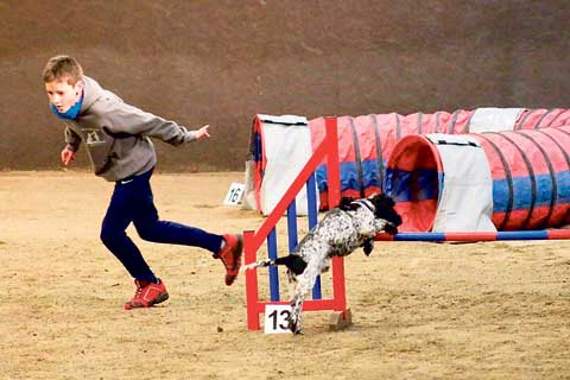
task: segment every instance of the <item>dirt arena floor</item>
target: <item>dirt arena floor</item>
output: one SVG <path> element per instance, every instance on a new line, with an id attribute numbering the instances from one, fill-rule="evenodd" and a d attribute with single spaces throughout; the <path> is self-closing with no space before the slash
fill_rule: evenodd
<path id="1" fill-rule="evenodd" d="M 273 335 L 246 331 L 245 288 L 242 276 L 232 288 L 224 286 L 222 265 L 200 249 L 146 243 L 135 237 L 154 270 L 167 284 L 172 298 L 153 309 L 126 311 L 121 306 L 133 293 L 133 286 L 127 273 L 99 241 L 99 226 L 113 186 L 85 172 L 0 172 L 0 277 L 4 280 L 0 293 L 0 378 L 13 379 L 236 379 L 333 378 L 337 379 L 424 378 L 570 378 L 570 242 L 498 242 L 471 244 L 378 243 L 370 259 L 357 252 L 346 260 L 348 301 L 353 313 L 354 326 L 342 332 L 328 331 L 328 312 L 305 313 L 305 336 Z M 223 207 L 221 203 L 231 181 L 243 181 L 242 173 L 170 175 L 157 173 L 153 180 L 156 202 L 163 219 L 188 223 L 218 232 L 258 228 L 263 219 L 253 212 Z M 287 242 L 281 230 L 279 241 Z"/>

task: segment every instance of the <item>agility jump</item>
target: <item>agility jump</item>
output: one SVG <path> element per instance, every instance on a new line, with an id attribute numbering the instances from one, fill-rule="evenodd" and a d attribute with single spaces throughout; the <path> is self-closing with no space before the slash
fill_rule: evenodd
<path id="1" fill-rule="evenodd" d="M 244 231 L 244 262 L 246 266 L 257 261 L 257 251 L 266 239 L 270 258 L 277 259 L 276 233 L 275 226 L 287 209 L 289 241 L 289 250 L 292 251 L 297 244 L 295 197 L 307 182 L 309 209 L 309 219 L 310 227 L 315 226 L 317 217 L 316 198 L 316 189 L 314 181 L 314 171 L 323 160 L 327 161 L 329 183 L 328 200 L 330 205 L 338 205 L 340 197 L 338 159 L 338 143 L 336 118 L 326 118 L 326 136 L 295 180 L 267 218 L 257 231 Z M 305 301 L 303 309 L 307 311 L 330 310 L 339 313 L 341 319 L 349 320 L 350 316 L 346 304 L 346 300 L 344 276 L 344 265 L 342 257 L 334 257 L 332 261 L 332 271 L 333 293 L 332 298 L 322 299 L 320 292 L 320 285 L 317 281 L 313 294 L 313 299 Z M 264 313 L 266 304 L 289 304 L 289 301 L 281 301 L 279 294 L 279 286 L 277 268 L 269 268 L 269 280 L 271 297 L 271 301 L 263 301 L 259 299 L 257 269 L 247 270 L 245 274 L 246 284 L 247 318 L 247 325 L 249 330 L 260 330 L 259 314 Z"/>

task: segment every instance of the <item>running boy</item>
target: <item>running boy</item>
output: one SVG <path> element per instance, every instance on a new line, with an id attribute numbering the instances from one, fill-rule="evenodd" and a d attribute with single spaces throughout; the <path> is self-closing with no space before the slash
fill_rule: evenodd
<path id="1" fill-rule="evenodd" d="M 72 57 L 61 55 L 50 59 L 44 68 L 43 77 L 51 111 L 65 123 L 65 146 L 61 153 L 61 161 L 67 166 L 74 158 L 81 142 L 85 143 L 95 175 L 115 183 L 112 197 L 102 224 L 100 237 L 103 243 L 119 260 L 134 279 L 136 290 L 135 296 L 124 305 L 125 309 L 150 307 L 168 299 L 168 294 L 163 281 L 156 277 L 147 264 L 138 248 L 126 234 L 125 229 L 132 221 L 141 238 L 148 241 L 201 247 L 213 253 L 213 257 L 221 260 L 226 269 L 225 282 L 228 286 L 233 283 L 238 274 L 241 263 L 242 235 L 216 235 L 197 228 L 160 220 L 153 201 L 150 179 L 157 160 L 155 150 L 150 138 L 157 138 L 176 146 L 196 140 L 209 139 L 208 125 L 193 131 L 127 104 L 115 94 L 102 88 L 95 80 L 84 75 L 81 65 Z"/>

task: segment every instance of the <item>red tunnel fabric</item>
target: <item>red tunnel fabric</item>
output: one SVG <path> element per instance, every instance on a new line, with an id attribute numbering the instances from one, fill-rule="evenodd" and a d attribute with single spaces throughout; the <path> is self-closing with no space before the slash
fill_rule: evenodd
<path id="1" fill-rule="evenodd" d="M 570 125 L 557 128 L 549 128 L 537 130 L 525 130 L 494 133 L 486 133 L 474 135 L 480 142 L 488 159 L 493 181 L 493 222 L 498 230 L 513 230 L 536 229 L 570 224 Z M 432 227 L 437 209 L 437 203 L 441 190 L 443 174 L 438 151 L 427 138 L 420 136 L 411 136 L 401 140 L 396 146 L 387 164 L 386 181 L 386 192 L 395 197 L 398 211 L 403 215 L 404 223 L 401 227 L 401 231 L 429 231 Z"/>
<path id="2" fill-rule="evenodd" d="M 570 110 L 568 109 L 555 108 L 550 110 L 544 109 L 527 109 L 522 112 L 514 126 L 513 130 L 526 129 L 531 129 L 546 128 L 550 127 L 554 128 L 563 126 L 570 125 Z"/>
<path id="3" fill-rule="evenodd" d="M 356 198 L 382 191 L 385 174 L 386 161 L 390 156 L 397 142 L 407 135 L 420 135 L 432 133 L 463 134 L 469 133 L 469 129 L 475 110 L 457 110 L 451 113 L 439 111 L 432 114 L 416 113 L 405 115 L 394 113 L 359 116 L 354 118 L 349 116 L 339 117 L 339 147 L 341 151 L 340 162 L 341 196 Z M 556 109 L 523 109 L 513 126 L 514 130 L 523 129 L 534 129 L 570 125 L 570 109 L 554 108 Z M 320 207 L 322 211 L 328 209 L 327 192 L 328 187 L 327 182 L 326 167 L 323 163 L 317 170 L 317 182 L 320 198 Z M 317 118 L 309 121 L 313 150 L 324 137 L 324 118 Z"/>

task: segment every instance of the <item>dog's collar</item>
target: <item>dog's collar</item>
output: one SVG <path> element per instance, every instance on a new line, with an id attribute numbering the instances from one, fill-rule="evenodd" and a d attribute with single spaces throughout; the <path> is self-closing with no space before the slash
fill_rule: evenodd
<path id="1" fill-rule="evenodd" d="M 358 200 L 351 203 L 354 203 L 365 206 L 367 209 L 373 213 L 374 213 L 375 209 L 375 208 L 372 202 L 367 199 L 362 199 Z"/>

